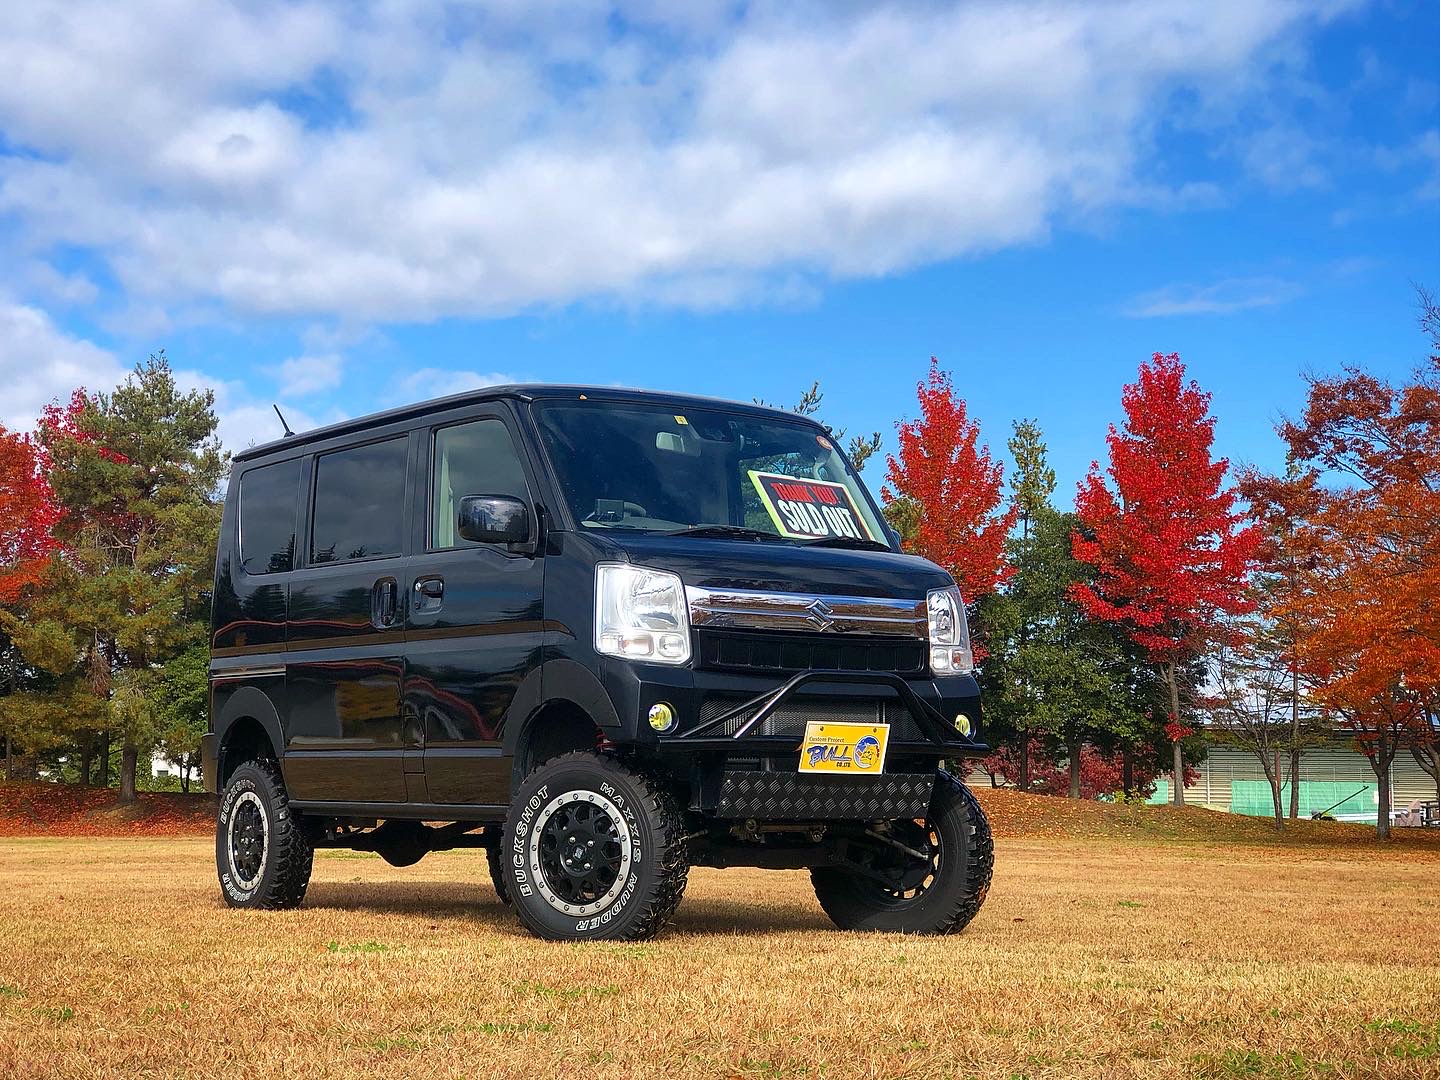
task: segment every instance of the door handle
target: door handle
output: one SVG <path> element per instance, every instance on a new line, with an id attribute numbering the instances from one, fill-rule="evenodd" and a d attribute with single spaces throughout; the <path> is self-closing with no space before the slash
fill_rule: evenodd
<path id="1" fill-rule="evenodd" d="M 439 577 L 427 577 L 416 581 L 414 585 L 415 596 L 414 605 L 415 614 L 430 614 L 439 611 L 442 605 L 444 594 L 444 579 Z"/>
<path id="2" fill-rule="evenodd" d="M 387 629 L 395 624 L 398 608 L 398 584 L 394 578 L 388 577 L 376 580 L 372 588 L 372 625 L 377 629 Z"/>

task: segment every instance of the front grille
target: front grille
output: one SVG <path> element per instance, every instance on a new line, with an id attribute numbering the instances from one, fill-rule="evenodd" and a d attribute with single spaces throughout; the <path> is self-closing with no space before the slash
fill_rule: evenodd
<path id="1" fill-rule="evenodd" d="M 927 814 L 933 793 L 934 773 L 910 774 L 900 773 L 866 777 L 828 776 L 805 776 L 794 773 L 737 771 L 724 773 L 715 813 L 719 818 L 755 818 L 762 821 L 848 820 L 867 821 L 922 818 Z"/>
<path id="2" fill-rule="evenodd" d="M 903 676 L 922 674 L 927 661 L 926 641 L 911 639 L 884 639 L 814 634 L 781 633 L 774 634 L 705 630 L 697 630 L 695 634 L 698 664 L 704 669 L 777 674 L 814 670 L 895 673 Z"/>
<path id="3" fill-rule="evenodd" d="M 924 742 L 929 740 L 904 704 L 895 698 L 844 698 L 797 694 L 789 697 L 767 718 L 746 734 L 803 737 L 808 722 L 889 724 L 891 741 Z M 702 701 L 700 715 L 702 724 L 749 700 L 745 695 L 718 695 L 709 695 Z M 751 714 L 745 713 L 726 722 L 716 734 L 733 735 Z"/>

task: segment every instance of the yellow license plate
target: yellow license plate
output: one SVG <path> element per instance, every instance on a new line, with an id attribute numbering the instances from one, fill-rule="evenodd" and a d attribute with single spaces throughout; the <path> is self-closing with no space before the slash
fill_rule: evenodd
<path id="1" fill-rule="evenodd" d="M 889 724 L 829 723 L 812 721 L 807 724 L 800 758 L 799 773 L 845 773 L 853 775 L 877 775 L 883 773 L 889 730 Z"/>

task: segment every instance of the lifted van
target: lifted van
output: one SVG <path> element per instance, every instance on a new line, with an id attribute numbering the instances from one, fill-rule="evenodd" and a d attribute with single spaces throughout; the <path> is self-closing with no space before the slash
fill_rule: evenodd
<path id="1" fill-rule="evenodd" d="M 820 906 L 840 928 L 945 934 L 969 923 L 987 896 L 993 857 L 989 826 L 974 797 L 945 763 L 985 753 L 964 603 L 949 575 L 926 559 L 902 553 L 870 494 L 823 426 L 788 412 L 690 397 L 601 388 L 508 386 L 485 389 L 322 428 L 237 454 L 222 521 L 213 609 L 210 733 L 204 739 L 204 780 L 220 796 L 215 857 L 223 896 L 232 907 L 287 908 L 303 901 L 316 847 L 366 849 L 401 867 L 443 848 L 485 848 L 495 889 L 533 933 L 549 939 L 643 939 L 663 928 L 679 904 L 690 866 L 809 869 Z"/>

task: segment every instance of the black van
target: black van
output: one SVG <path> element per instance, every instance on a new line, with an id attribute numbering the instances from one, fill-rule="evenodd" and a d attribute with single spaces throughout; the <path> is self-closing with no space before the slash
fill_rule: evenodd
<path id="1" fill-rule="evenodd" d="M 870 494 L 824 428 L 794 413 L 692 397 L 602 388 L 507 386 L 476 391 L 323 428 L 237 454 L 223 515 L 213 609 L 211 729 L 204 742 L 204 779 L 220 797 L 216 853 L 223 898 L 234 907 L 285 908 L 302 902 L 317 846 L 369 850 L 402 867 L 442 848 L 485 847 L 495 887 L 534 934 L 553 939 L 649 937 L 673 916 L 691 865 L 809 869 L 821 907 L 840 927 L 942 934 L 965 926 L 985 899 L 993 866 L 989 827 L 972 794 L 944 764 L 987 752 L 978 740 L 979 702 L 963 602 L 948 574 L 927 560 L 902 553 Z"/>

